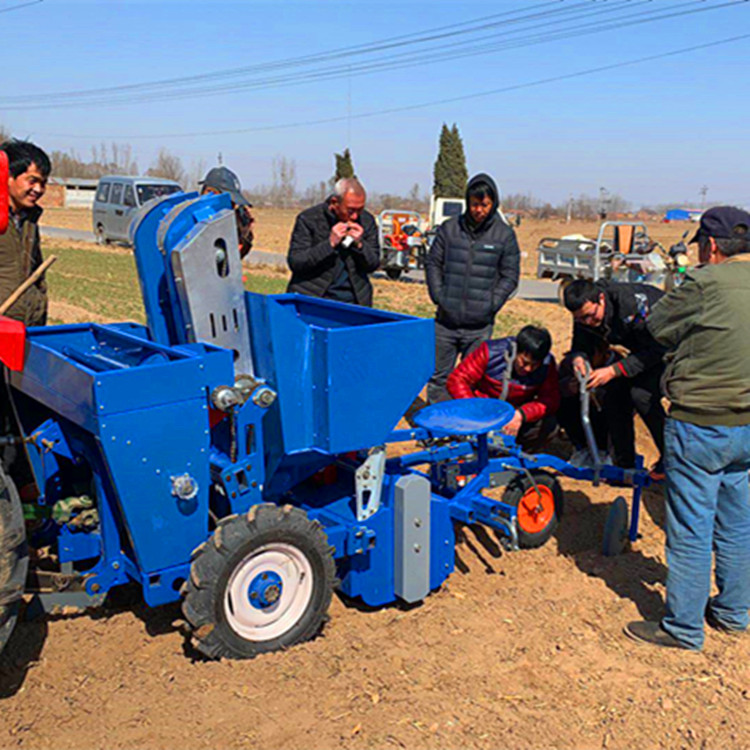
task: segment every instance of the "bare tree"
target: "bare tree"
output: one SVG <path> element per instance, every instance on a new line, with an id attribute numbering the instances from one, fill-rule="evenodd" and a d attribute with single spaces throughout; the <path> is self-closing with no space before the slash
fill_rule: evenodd
<path id="1" fill-rule="evenodd" d="M 283 156 L 275 156 L 272 162 L 272 178 L 271 199 L 274 204 L 286 208 L 293 204 L 296 196 L 296 161 Z"/>
<path id="2" fill-rule="evenodd" d="M 0 123 L 0 143 L 3 143 L 11 138 L 11 132 L 7 129 Z"/>
<path id="3" fill-rule="evenodd" d="M 156 159 L 146 173 L 150 176 L 159 177 L 175 181 L 182 185 L 186 179 L 186 173 L 181 160 L 178 156 L 169 152 L 166 148 L 162 147 L 158 153 Z"/>
<path id="4" fill-rule="evenodd" d="M 206 162 L 203 158 L 200 158 L 192 161 L 190 166 L 185 175 L 185 179 L 183 185 L 186 191 L 198 190 L 200 181 L 205 177 L 207 171 Z"/>

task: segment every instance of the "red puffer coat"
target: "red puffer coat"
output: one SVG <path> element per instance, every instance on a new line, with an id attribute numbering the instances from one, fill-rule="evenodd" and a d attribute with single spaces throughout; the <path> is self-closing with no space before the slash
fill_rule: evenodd
<path id="1" fill-rule="evenodd" d="M 447 380 L 447 389 L 453 398 L 471 398 L 475 397 L 502 398 L 504 380 L 509 366 L 510 372 L 506 401 L 521 411 L 525 422 L 533 422 L 555 413 L 559 407 L 560 397 L 557 368 L 553 355 L 548 355 L 538 369 L 526 376 L 518 376 L 509 362 L 515 338 L 510 337 L 485 342 L 457 366 Z"/>

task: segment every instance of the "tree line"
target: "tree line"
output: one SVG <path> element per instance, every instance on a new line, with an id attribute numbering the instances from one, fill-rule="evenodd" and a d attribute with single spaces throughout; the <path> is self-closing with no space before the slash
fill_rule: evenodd
<path id="1" fill-rule="evenodd" d="M 328 180 L 320 180 L 302 188 L 298 187 L 297 165 L 294 159 L 281 155 L 272 158 L 270 184 L 248 185 L 244 191 L 253 205 L 286 208 L 297 208 L 323 201 L 332 193 L 335 182 L 340 178 L 357 176 L 350 148 L 345 148 L 342 153 L 333 154 L 333 172 Z M 592 220 L 602 216 L 623 213 L 632 209 L 632 205 L 620 195 L 607 193 L 606 198 L 582 194 L 557 204 L 539 199 L 530 193 L 511 193 L 503 196 L 503 209 L 541 219 L 556 217 Z M 81 178 L 96 179 L 107 174 L 138 175 L 140 170 L 131 145 L 112 142 L 91 147 L 88 158 L 72 149 L 68 151 L 53 150 L 50 154 L 53 176 L 60 178 Z M 436 197 L 464 197 L 468 177 L 465 148 L 457 124 L 443 123 L 440 131 L 437 157 L 433 166 L 432 194 Z M 145 171 L 145 175 L 173 180 L 188 190 L 194 190 L 208 169 L 206 162 L 200 159 L 187 164 L 176 154 L 163 146 Z M 429 198 L 415 181 L 408 194 L 368 191 L 368 207 L 374 212 L 388 209 L 403 208 L 425 212 L 429 209 Z M 640 209 L 659 213 L 678 204 L 664 204 L 652 207 L 644 206 Z M 0 143 L 12 134 L 0 124 Z"/>

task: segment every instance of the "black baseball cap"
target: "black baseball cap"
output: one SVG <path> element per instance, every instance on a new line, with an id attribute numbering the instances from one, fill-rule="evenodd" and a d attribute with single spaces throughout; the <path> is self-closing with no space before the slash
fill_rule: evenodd
<path id="1" fill-rule="evenodd" d="M 238 205 L 251 207 L 251 204 L 246 200 L 241 191 L 241 184 L 239 179 L 235 173 L 226 167 L 222 166 L 211 168 L 204 178 L 199 184 L 205 187 L 209 187 L 219 191 L 229 193 L 234 204 Z"/>
<path id="2" fill-rule="evenodd" d="M 743 239 L 749 237 L 750 229 L 750 213 L 742 209 L 731 206 L 717 206 L 709 209 L 702 214 L 698 230 L 689 243 L 696 243 L 702 238 L 711 237 L 718 239 Z"/>

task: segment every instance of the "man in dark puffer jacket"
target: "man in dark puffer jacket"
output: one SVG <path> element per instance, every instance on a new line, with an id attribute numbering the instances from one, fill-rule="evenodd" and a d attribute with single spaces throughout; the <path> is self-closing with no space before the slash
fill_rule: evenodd
<path id="1" fill-rule="evenodd" d="M 436 343 L 436 370 L 428 385 L 427 399 L 432 403 L 450 398 L 444 384 L 460 353 L 462 359 L 491 337 L 495 316 L 517 287 L 519 275 L 519 249 L 514 231 L 503 220 L 497 211 L 499 204 L 498 191 L 494 180 L 487 174 L 478 174 L 469 181 L 466 194 L 467 210 L 460 216 L 449 220 L 439 227 L 426 262 L 427 283 L 431 299 L 437 306 L 435 325 Z"/>
<path id="2" fill-rule="evenodd" d="M 381 262 L 377 228 L 373 216 L 365 210 L 366 193 L 360 182 L 354 178 L 345 178 L 336 183 L 334 195 L 324 202 L 302 212 L 297 216 L 290 243 L 288 262 L 292 275 L 287 291 L 372 307 L 373 290 L 368 274 L 376 270 Z"/>

